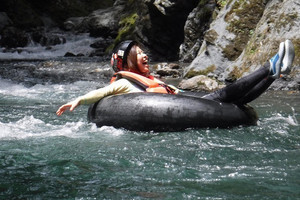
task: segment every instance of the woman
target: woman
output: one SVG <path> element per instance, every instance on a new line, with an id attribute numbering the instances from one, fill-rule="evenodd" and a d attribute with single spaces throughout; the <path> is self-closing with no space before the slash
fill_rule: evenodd
<path id="1" fill-rule="evenodd" d="M 75 100 L 61 106 L 56 113 L 59 116 L 67 110 L 73 111 L 78 105 L 85 104 L 92 104 L 107 96 L 121 94 L 137 92 L 145 92 L 145 91 L 176 94 L 178 93 L 178 89 L 168 85 L 151 76 L 149 70 L 148 57 L 138 45 L 135 41 L 125 41 L 120 43 L 112 55 L 111 63 L 116 74 L 112 79 L 111 84 L 105 87 L 90 92 L 85 95 L 79 97 Z M 249 75 L 242 78 L 220 90 L 210 94 L 206 95 L 202 98 L 223 102 L 234 103 L 238 105 L 245 104 L 253 100 L 259 96 L 272 84 L 275 79 L 279 78 L 281 74 L 286 74 L 290 72 L 294 56 L 294 47 L 290 40 L 286 40 L 285 42 L 280 43 L 279 50 L 275 56 L 261 68 Z"/>
<path id="2" fill-rule="evenodd" d="M 111 63 L 113 68 L 115 72 L 126 71 L 146 77 L 150 80 L 152 80 L 158 84 L 165 86 L 169 90 L 175 93 L 176 88 L 167 86 L 167 85 L 150 75 L 149 67 L 148 62 L 148 57 L 138 45 L 135 41 L 124 41 L 117 46 L 112 55 Z M 121 78 L 116 81 L 116 77 L 113 77 L 110 85 L 90 92 L 85 95 L 79 97 L 73 101 L 63 105 L 57 110 L 56 114 L 59 116 L 63 114 L 67 110 L 73 111 L 78 105 L 85 104 L 90 104 L 94 103 L 103 98 L 110 95 L 114 95 L 121 94 L 137 92 L 144 92 L 145 90 L 135 83 L 125 78 Z"/>

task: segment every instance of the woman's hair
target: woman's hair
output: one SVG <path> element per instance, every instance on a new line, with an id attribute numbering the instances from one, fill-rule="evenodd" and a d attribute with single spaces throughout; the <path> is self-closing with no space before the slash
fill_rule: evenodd
<path id="1" fill-rule="evenodd" d="M 137 45 L 133 45 L 130 50 L 127 57 L 127 62 L 128 68 L 134 70 L 138 70 L 137 67 L 137 53 L 136 51 Z"/>

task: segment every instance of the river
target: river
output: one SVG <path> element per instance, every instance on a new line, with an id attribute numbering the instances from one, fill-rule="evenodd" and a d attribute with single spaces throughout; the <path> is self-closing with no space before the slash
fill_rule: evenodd
<path id="1" fill-rule="evenodd" d="M 180 132 L 137 132 L 109 127 L 97 127 L 93 124 L 87 122 L 87 106 L 81 106 L 73 112 L 68 112 L 58 118 L 55 113 L 60 105 L 89 91 L 107 84 L 105 78 L 99 81 L 79 80 L 64 82 L 38 82 L 34 77 L 30 79 L 31 84 L 11 78 L 1 77 L 0 83 L 0 199 L 252 199 L 300 199 L 300 125 L 300 91 L 269 91 L 250 104 L 258 111 L 259 121 L 258 126 L 240 127 L 229 129 L 192 129 Z M 65 61 L 63 69 L 71 68 L 75 62 Z M 13 66 L 15 62 L 8 61 L 4 64 Z M 29 66 L 36 62 L 29 61 Z M 83 64 L 88 68 L 90 63 Z"/>

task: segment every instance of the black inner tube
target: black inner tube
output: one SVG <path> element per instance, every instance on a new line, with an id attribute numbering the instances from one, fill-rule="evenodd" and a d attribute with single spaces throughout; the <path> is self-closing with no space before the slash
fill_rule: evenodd
<path id="1" fill-rule="evenodd" d="M 176 95 L 152 93 L 131 93 L 121 95 L 109 96 L 90 106 L 88 113 L 88 120 L 97 124 L 98 127 L 105 126 L 113 126 L 117 128 L 123 128 L 136 131 L 177 131 L 184 130 L 188 128 L 204 128 L 208 127 L 213 128 L 229 128 L 235 126 L 243 125 L 247 126 L 256 124 L 258 119 L 256 112 L 252 107 L 245 105 L 240 106 L 229 103 L 222 103 L 215 101 L 204 99 L 191 94 L 187 95 Z"/>

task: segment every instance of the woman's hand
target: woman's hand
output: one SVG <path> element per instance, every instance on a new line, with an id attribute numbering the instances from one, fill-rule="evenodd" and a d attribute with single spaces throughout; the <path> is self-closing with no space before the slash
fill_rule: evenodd
<path id="1" fill-rule="evenodd" d="M 69 107 L 71 112 L 79 105 L 80 105 L 80 99 L 77 99 L 73 101 L 63 105 L 57 110 L 56 114 L 59 116 L 63 114 Z"/>

